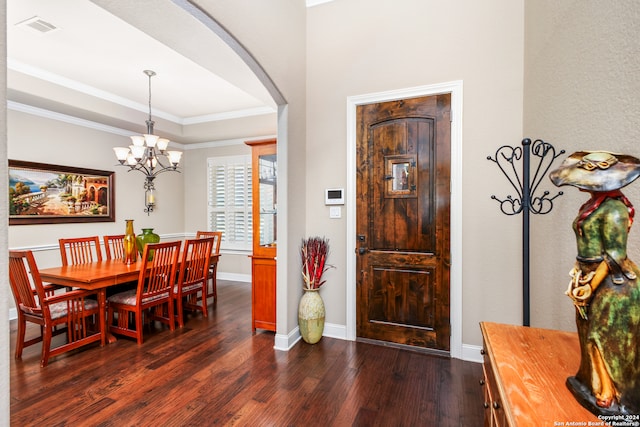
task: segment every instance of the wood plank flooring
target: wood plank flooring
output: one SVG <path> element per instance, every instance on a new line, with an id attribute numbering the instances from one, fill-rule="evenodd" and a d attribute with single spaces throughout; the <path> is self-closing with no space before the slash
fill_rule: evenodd
<path id="1" fill-rule="evenodd" d="M 483 422 L 482 392 L 479 382 L 483 370 L 479 364 L 376 345 L 325 338 L 315 345 L 300 342 L 287 352 L 273 350 L 274 335 L 266 331 L 252 336 L 250 324 L 250 284 L 218 281 L 218 304 L 210 305 L 209 318 L 205 319 L 199 314 L 189 315 L 184 328 L 173 333 L 159 324 L 144 330 L 145 343 L 140 347 L 132 340 L 123 338 L 102 348 L 97 344 L 51 359 L 47 368 L 39 368 L 40 343 L 25 349 L 22 360 L 14 360 L 15 321 L 11 321 L 11 426 L 207 426 L 212 425 L 267 426 L 481 426 Z M 26 332 L 36 334 L 34 327 Z"/>

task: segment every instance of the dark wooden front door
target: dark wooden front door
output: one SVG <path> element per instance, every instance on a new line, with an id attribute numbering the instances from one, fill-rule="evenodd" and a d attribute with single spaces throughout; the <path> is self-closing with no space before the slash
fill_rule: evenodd
<path id="1" fill-rule="evenodd" d="M 449 292 L 450 240 L 450 94 L 431 96 L 364 105 L 357 107 L 357 234 L 356 238 L 357 264 L 357 337 L 446 351 L 450 348 Z"/>

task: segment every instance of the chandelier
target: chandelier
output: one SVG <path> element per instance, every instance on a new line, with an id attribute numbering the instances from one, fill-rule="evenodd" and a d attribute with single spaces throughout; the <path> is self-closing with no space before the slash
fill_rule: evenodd
<path id="1" fill-rule="evenodd" d="M 146 121 L 147 129 L 147 133 L 143 135 L 137 135 L 131 136 L 132 144 L 128 147 L 115 147 L 114 150 L 120 165 L 130 167 L 129 171 L 136 170 L 145 174 L 145 181 L 144 185 L 145 193 L 145 207 L 144 211 L 148 214 L 153 211 L 156 204 L 156 197 L 155 193 L 154 180 L 157 175 L 163 172 L 171 171 L 180 172 L 177 168 L 182 154 L 180 151 L 167 151 L 169 140 L 165 138 L 161 138 L 153 134 L 154 124 L 151 113 L 151 79 L 156 73 L 151 70 L 144 70 L 143 73 L 147 75 L 149 80 L 149 116 Z"/>

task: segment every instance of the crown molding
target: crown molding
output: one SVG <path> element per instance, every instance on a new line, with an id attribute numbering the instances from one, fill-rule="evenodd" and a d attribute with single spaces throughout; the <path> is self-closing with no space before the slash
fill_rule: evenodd
<path id="1" fill-rule="evenodd" d="M 68 115 L 36 107 L 8 100 L 7 103 L 7 107 L 9 110 L 22 112 L 40 117 L 91 129 L 127 137 L 137 133 L 130 130 L 123 129 Z M 185 149 L 185 144 L 178 143 L 172 140 L 169 144 L 173 147 L 181 149 Z"/>
<path id="2" fill-rule="evenodd" d="M 183 125 L 187 125 L 205 123 L 247 117 L 270 114 L 274 114 L 278 111 L 271 107 L 255 107 L 257 108 L 246 109 L 200 116 L 185 118 L 182 122 Z"/>
<path id="3" fill-rule="evenodd" d="M 212 148 L 225 146 L 242 145 L 246 142 L 256 140 L 272 139 L 278 137 L 275 135 L 264 135 L 264 136 L 241 138 L 204 142 L 200 143 L 188 144 L 184 146 L 184 150 L 190 150 L 206 148 Z"/>
<path id="4" fill-rule="evenodd" d="M 44 118 L 62 122 L 95 130 L 128 137 L 135 133 L 129 130 L 119 128 L 102 124 L 88 120 L 79 118 L 24 104 L 8 100 L 7 107 L 9 110 L 21 112 Z M 189 144 L 184 144 L 173 141 L 169 142 L 171 146 L 182 150 L 192 150 L 204 148 L 210 148 L 243 144 L 247 141 L 276 138 L 276 135 L 262 135 L 264 136 L 251 137 L 223 140 L 211 141 Z"/>
<path id="5" fill-rule="evenodd" d="M 147 106 L 96 88 L 64 77 L 10 58 L 7 58 L 7 68 L 11 70 L 60 86 L 101 99 L 141 112 L 147 112 Z M 158 110 L 154 110 L 154 116 L 177 123 L 181 123 L 182 119 L 176 116 Z"/>
<path id="6" fill-rule="evenodd" d="M 334 0 L 306 0 L 306 7 L 313 7 L 322 4 L 327 3 L 332 1 Z"/>
<path id="7" fill-rule="evenodd" d="M 11 58 L 7 58 L 7 68 L 14 71 L 60 86 L 100 99 L 138 111 L 148 113 L 148 105 L 138 103 L 131 100 L 97 88 L 87 85 L 78 82 L 24 63 Z M 275 109 L 271 107 L 258 107 L 227 112 L 184 118 L 176 116 L 154 108 L 153 116 L 164 119 L 182 126 L 186 125 L 197 124 L 276 113 Z"/>
<path id="8" fill-rule="evenodd" d="M 136 132 L 102 124 L 73 116 L 68 115 L 37 107 L 8 100 L 7 103 L 7 108 L 10 110 L 17 111 L 49 119 L 89 128 L 123 136 L 129 136 Z"/>

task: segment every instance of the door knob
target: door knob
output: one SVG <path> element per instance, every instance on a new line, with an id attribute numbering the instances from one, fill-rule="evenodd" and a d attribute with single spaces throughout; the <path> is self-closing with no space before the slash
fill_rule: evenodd
<path id="1" fill-rule="evenodd" d="M 358 247 L 358 252 L 360 255 L 364 255 L 365 254 L 368 252 L 368 248 L 364 247 L 360 247 L 359 249 Z"/>

